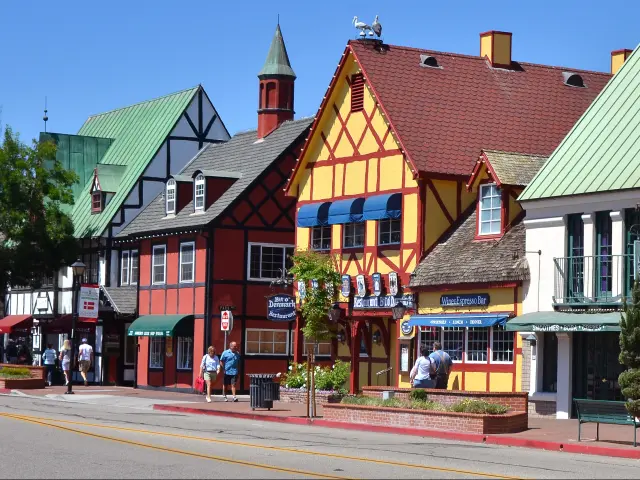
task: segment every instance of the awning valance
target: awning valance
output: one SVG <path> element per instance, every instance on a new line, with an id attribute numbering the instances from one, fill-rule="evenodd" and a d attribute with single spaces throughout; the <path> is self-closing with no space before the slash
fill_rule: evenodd
<path id="1" fill-rule="evenodd" d="M 306 227 L 323 226 L 328 225 L 328 213 L 331 202 L 323 202 L 319 203 L 302 205 L 298 211 L 297 222 L 297 227 Z"/>
<path id="2" fill-rule="evenodd" d="M 471 313 L 467 314 L 436 314 L 414 315 L 410 317 L 409 325 L 414 326 L 447 327 L 490 327 L 499 324 L 503 324 L 510 315 L 507 313 Z"/>
<path id="3" fill-rule="evenodd" d="M 399 193 L 394 193 L 369 197 L 365 200 L 363 208 L 363 220 L 373 220 L 386 219 L 390 218 L 395 219 L 400 218 L 402 206 L 402 195 Z"/>
<path id="4" fill-rule="evenodd" d="M 364 198 L 353 198 L 351 199 L 346 199 L 333 202 L 329 208 L 329 224 L 343 224 L 355 222 L 361 222 L 363 219 L 363 212 Z"/>
<path id="5" fill-rule="evenodd" d="M 32 315 L 10 315 L 0 319 L 0 333 L 12 333 L 12 329 L 19 328 L 19 327 L 26 328 L 30 328 L 32 320 Z"/>
<path id="6" fill-rule="evenodd" d="M 179 323 L 184 320 L 189 320 L 193 321 L 194 315 L 146 315 L 138 318 L 128 327 L 128 336 L 135 336 L 170 337 L 174 336 Z"/>
<path id="7" fill-rule="evenodd" d="M 607 331 L 616 332 L 620 332 L 620 326 L 621 312 L 593 313 L 572 313 L 549 311 L 542 312 L 534 312 L 521 315 L 508 321 L 505 329 L 514 331 L 567 332 L 575 331 L 594 332 L 602 332 Z"/>

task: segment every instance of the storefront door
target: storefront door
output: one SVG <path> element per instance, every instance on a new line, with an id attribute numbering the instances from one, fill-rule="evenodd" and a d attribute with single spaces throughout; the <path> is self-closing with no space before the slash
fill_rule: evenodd
<path id="1" fill-rule="evenodd" d="M 573 398 L 583 398 L 601 400 L 623 400 L 618 381 L 618 376 L 625 369 L 618 361 L 620 350 L 618 333 L 608 332 L 604 333 L 574 333 L 573 347 L 574 355 Z"/>

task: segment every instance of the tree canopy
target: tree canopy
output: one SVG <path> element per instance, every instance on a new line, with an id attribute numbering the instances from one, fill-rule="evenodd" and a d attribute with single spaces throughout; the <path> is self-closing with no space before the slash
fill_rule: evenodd
<path id="1" fill-rule="evenodd" d="M 14 134 L 11 128 L 6 126 L 0 148 L 0 293 L 4 292 L 7 285 L 39 286 L 44 277 L 51 277 L 63 265 L 72 263 L 75 259 L 77 244 L 73 236 L 74 230 L 71 218 L 64 212 L 64 206 L 73 206 L 73 194 L 71 188 L 78 178 L 75 172 L 66 170 L 56 158 L 56 146 L 51 142 L 35 142 L 30 146 L 21 142 L 18 134 Z"/>
<path id="2" fill-rule="evenodd" d="M 620 351 L 619 362 L 629 368 L 619 375 L 619 382 L 622 393 L 627 400 L 626 406 L 628 411 L 636 417 L 640 417 L 640 283 L 636 281 L 633 288 L 631 302 L 625 302 L 624 309 L 620 324 L 621 329 L 620 338 Z"/>

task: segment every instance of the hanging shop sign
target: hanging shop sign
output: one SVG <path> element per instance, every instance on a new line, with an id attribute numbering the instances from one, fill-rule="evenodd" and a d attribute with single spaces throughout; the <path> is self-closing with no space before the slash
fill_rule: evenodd
<path id="1" fill-rule="evenodd" d="M 99 286 L 95 285 L 83 285 L 81 286 L 78 298 L 78 317 L 85 318 L 96 319 L 98 318 L 99 302 Z"/>
<path id="2" fill-rule="evenodd" d="M 372 275 L 373 289 L 373 294 L 376 296 L 380 296 L 382 292 L 382 283 L 381 274 L 379 273 L 373 273 Z"/>
<path id="3" fill-rule="evenodd" d="M 591 324 L 557 324 L 553 325 L 545 324 L 540 325 L 531 325 L 531 331 L 540 332 L 592 332 L 615 331 L 620 331 L 619 327 L 615 325 Z"/>
<path id="4" fill-rule="evenodd" d="M 490 300 L 490 294 L 482 293 L 480 294 L 468 294 L 446 295 L 441 295 L 440 302 L 441 307 L 488 307 Z"/>
<path id="5" fill-rule="evenodd" d="M 397 296 L 399 291 L 398 284 L 398 275 L 396 272 L 392 272 L 388 274 L 388 284 L 389 294 L 393 296 Z"/>
<path id="6" fill-rule="evenodd" d="M 306 296 L 306 285 L 304 281 L 300 280 L 299 280 L 297 284 L 298 286 L 298 291 L 301 302 Z"/>
<path id="7" fill-rule="evenodd" d="M 267 319 L 274 321 L 286 321 L 286 322 L 295 320 L 296 316 L 296 306 L 294 296 L 283 294 L 269 296 L 267 299 Z"/>
<path id="8" fill-rule="evenodd" d="M 341 292 L 342 296 L 347 297 L 349 297 L 351 292 L 351 276 L 349 275 L 342 275 L 341 280 Z"/>
<path id="9" fill-rule="evenodd" d="M 411 309 L 415 308 L 414 299 L 414 294 L 406 294 L 401 296 L 393 296 L 389 295 L 383 296 L 376 296 L 354 297 L 353 308 L 356 309 L 390 309 L 398 303 L 402 303 L 407 309 Z"/>
<path id="10" fill-rule="evenodd" d="M 357 275 L 356 280 L 357 292 L 357 296 L 360 297 L 364 297 L 366 293 L 366 288 L 364 275 Z"/>
<path id="11" fill-rule="evenodd" d="M 401 322 L 400 326 L 401 334 L 405 336 L 409 336 L 413 333 L 414 327 L 410 324 L 408 320 L 405 320 Z"/>
<path id="12" fill-rule="evenodd" d="M 311 282 L 311 287 L 313 290 L 317 290 L 319 286 L 318 280 L 317 279 L 313 279 Z"/>
<path id="13" fill-rule="evenodd" d="M 230 310 L 225 310 L 221 312 L 221 331 L 223 331 L 228 332 L 232 330 L 233 326 L 233 316 Z"/>

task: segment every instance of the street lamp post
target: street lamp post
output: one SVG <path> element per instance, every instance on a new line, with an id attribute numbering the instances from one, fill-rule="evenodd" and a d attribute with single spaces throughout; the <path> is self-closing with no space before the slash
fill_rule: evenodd
<path id="1" fill-rule="evenodd" d="M 75 346 L 74 341 L 76 324 L 78 317 L 78 303 L 81 280 L 84 274 L 86 265 L 79 259 L 71 265 L 73 276 L 72 310 L 72 321 L 70 341 L 72 351 L 70 352 L 71 360 L 73 360 L 75 353 Z M 72 385 L 73 376 L 71 373 L 66 394 L 73 394 Z"/>

